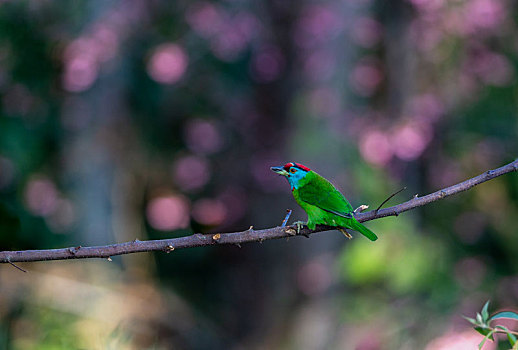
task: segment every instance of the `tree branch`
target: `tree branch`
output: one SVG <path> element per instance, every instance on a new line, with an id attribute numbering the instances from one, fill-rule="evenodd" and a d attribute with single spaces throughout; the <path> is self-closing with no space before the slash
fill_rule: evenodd
<path id="1" fill-rule="evenodd" d="M 58 249 L 15 251 L 0 251 L 0 263 L 6 263 L 55 260 L 93 258 L 104 258 L 108 259 L 112 256 L 140 252 L 159 251 L 170 252 L 174 250 L 194 247 L 214 245 L 233 244 L 239 247 L 241 243 L 254 242 L 261 242 L 265 240 L 292 237 L 297 234 L 294 226 L 281 226 L 260 230 L 254 230 L 252 226 L 247 231 L 229 233 L 213 234 L 195 234 L 188 236 L 163 240 L 135 241 L 103 246 L 81 247 L 82 246 Z M 504 174 L 518 170 L 518 160 L 494 170 L 490 170 L 480 175 L 457 184 L 437 191 L 422 197 L 415 196 L 410 200 L 392 207 L 357 214 L 356 218 L 361 222 L 389 216 L 396 216 L 401 213 L 470 189 L 475 186 Z M 320 225 L 314 230 L 310 230 L 306 227 L 302 229 L 298 235 L 309 237 L 309 234 L 336 229 L 329 226 Z"/>

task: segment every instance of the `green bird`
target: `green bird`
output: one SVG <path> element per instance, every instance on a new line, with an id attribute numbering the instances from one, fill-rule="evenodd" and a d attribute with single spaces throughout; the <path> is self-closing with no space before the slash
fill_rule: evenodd
<path id="1" fill-rule="evenodd" d="M 298 204 L 304 209 L 308 216 L 307 227 L 311 229 L 315 229 L 317 224 L 327 225 L 337 227 L 347 238 L 353 238 L 346 230 L 351 229 L 359 232 L 374 242 L 378 238 L 373 232 L 356 220 L 353 208 L 346 198 L 327 180 L 318 174 L 302 164 L 290 162 L 281 167 L 271 167 L 271 170 L 280 175 L 285 176 L 291 187 L 293 195 Z M 297 222 L 298 228 L 300 232 L 300 225 L 305 223 Z"/>

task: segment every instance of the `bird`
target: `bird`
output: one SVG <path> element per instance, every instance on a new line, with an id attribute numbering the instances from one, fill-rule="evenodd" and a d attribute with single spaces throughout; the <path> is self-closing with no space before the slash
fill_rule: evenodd
<path id="1" fill-rule="evenodd" d="M 291 187 L 292 193 L 296 201 L 308 215 L 308 219 L 307 223 L 301 222 L 296 222 L 298 233 L 302 225 L 306 225 L 309 229 L 314 230 L 317 224 L 327 225 L 335 227 L 339 230 L 348 238 L 353 238 L 346 229 L 351 229 L 359 232 L 372 241 L 378 240 L 376 234 L 363 225 L 355 218 L 353 207 L 339 190 L 329 181 L 311 169 L 299 163 L 290 162 L 282 166 L 274 166 L 269 169 L 286 178 Z"/>

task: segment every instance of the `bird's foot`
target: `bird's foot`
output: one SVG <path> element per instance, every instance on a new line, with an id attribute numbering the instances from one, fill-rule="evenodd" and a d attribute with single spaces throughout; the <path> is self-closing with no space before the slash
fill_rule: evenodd
<path id="1" fill-rule="evenodd" d="M 363 204 L 361 205 L 353 211 L 353 214 L 356 215 L 369 208 L 369 206 L 367 205 L 363 205 Z"/>
<path id="2" fill-rule="evenodd" d="M 293 223 L 297 228 L 297 234 L 300 234 L 300 232 L 302 228 L 302 227 L 307 225 L 307 223 L 302 221 L 297 221 Z"/>
<path id="3" fill-rule="evenodd" d="M 342 228 L 338 228 L 338 230 L 342 232 L 348 239 L 352 239 L 353 238 L 352 236 L 346 229 Z"/>

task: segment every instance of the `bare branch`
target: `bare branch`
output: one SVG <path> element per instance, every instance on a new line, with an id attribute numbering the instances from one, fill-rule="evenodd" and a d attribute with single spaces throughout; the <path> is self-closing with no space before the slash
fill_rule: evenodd
<path id="1" fill-rule="evenodd" d="M 297 231 L 295 226 L 281 226 L 260 230 L 253 230 L 252 226 L 247 231 L 206 235 L 202 234 L 195 234 L 188 236 L 163 240 L 135 241 L 103 246 L 81 247 L 81 246 L 57 249 L 15 251 L 0 251 L 0 263 L 5 263 L 56 260 L 94 258 L 102 258 L 106 259 L 118 255 L 142 252 L 157 251 L 171 252 L 178 249 L 214 245 L 232 244 L 240 247 L 241 243 L 254 242 L 261 242 L 265 240 L 293 237 L 293 231 Z M 467 190 L 475 186 L 499 176 L 518 170 L 518 160 L 497 169 L 488 171 L 480 175 L 457 184 L 437 191 L 422 197 L 415 196 L 408 201 L 392 207 L 357 214 L 356 218 L 361 222 L 389 216 L 396 216 L 401 213 Z M 313 233 L 336 229 L 333 227 L 320 225 L 314 230 L 310 230 L 306 227 L 300 230 L 299 236 L 307 236 Z"/>

